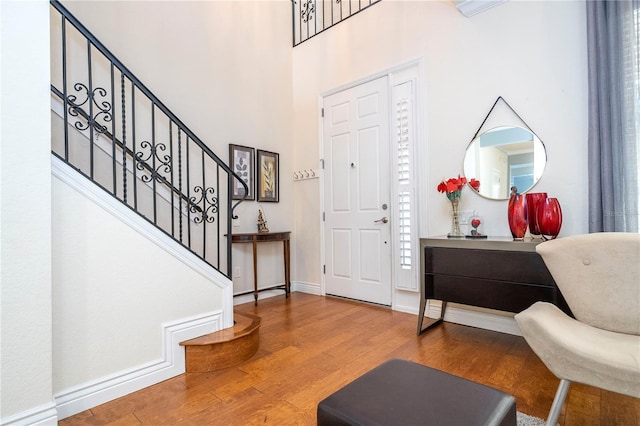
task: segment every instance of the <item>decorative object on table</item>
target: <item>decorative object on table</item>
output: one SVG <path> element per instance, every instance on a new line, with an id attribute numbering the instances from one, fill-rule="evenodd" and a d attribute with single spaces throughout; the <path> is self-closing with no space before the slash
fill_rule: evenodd
<path id="1" fill-rule="evenodd" d="M 529 229 L 532 239 L 537 240 L 542 238 L 541 232 L 540 232 L 537 220 L 537 210 L 541 202 L 543 202 L 547 197 L 547 193 L 542 192 L 540 193 L 527 193 L 526 196 L 527 214 L 527 218 Z"/>
<path id="2" fill-rule="evenodd" d="M 264 218 L 262 210 L 258 210 L 258 216 L 257 223 L 258 233 L 268 233 L 269 231 L 266 224 L 267 223 L 265 219 Z"/>
<path id="3" fill-rule="evenodd" d="M 232 188 L 232 199 L 237 200 L 255 200 L 254 185 L 254 178 L 255 174 L 254 169 L 254 148 L 239 145 L 229 144 L 229 165 L 233 172 L 237 175 L 244 181 L 248 188 L 248 194 L 245 194 L 245 189 L 241 182 L 237 179 L 233 179 Z"/>
<path id="4" fill-rule="evenodd" d="M 474 213 L 469 219 L 468 223 L 470 227 L 470 231 L 468 235 L 465 236 L 465 238 L 476 239 L 484 239 L 488 237 L 484 232 L 484 221 L 480 215 Z"/>
<path id="5" fill-rule="evenodd" d="M 538 206 L 536 214 L 537 225 L 544 241 L 555 239 L 559 234 L 562 224 L 562 212 L 560 204 L 557 198 L 545 198 Z"/>
<path id="6" fill-rule="evenodd" d="M 515 241 L 523 241 L 528 225 L 527 220 L 526 197 L 524 195 L 517 193 L 517 186 L 511 186 L 511 195 L 509 200 L 507 213 L 510 230 Z"/>
<path id="7" fill-rule="evenodd" d="M 438 184 L 437 189 L 440 193 L 445 193 L 452 206 L 452 220 L 451 229 L 447 236 L 450 238 L 463 238 L 466 236 L 460 231 L 459 214 L 459 205 L 462 189 L 467 181 L 465 177 L 458 176 L 457 178 L 451 178 L 445 181 L 444 179 Z"/>
<path id="8" fill-rule="evenodd" d="M 257 190 L 257 201 L 272 202 L 279 202 L 279 154 L 272 152 L 261 150 L 257 150 L 257 167 L 258 171 Z"/>

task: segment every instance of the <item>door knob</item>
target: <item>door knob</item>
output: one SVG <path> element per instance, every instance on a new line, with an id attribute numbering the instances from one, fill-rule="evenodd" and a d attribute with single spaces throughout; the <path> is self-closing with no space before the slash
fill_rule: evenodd
<path id="1" fill-rule="evenodd" d="M 388 223 L 388 218 L 386 217 L 381 217 L 383 218 L 374 221 L 374 223 L 384 223 L 384 224 Z"/>

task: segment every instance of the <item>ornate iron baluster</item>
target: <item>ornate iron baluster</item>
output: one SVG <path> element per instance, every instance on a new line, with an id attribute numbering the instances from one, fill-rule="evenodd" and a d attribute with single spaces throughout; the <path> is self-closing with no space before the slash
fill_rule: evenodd
<path id="1" fill-rule="evenodd" d="M 127 205 L 127 160 L 126 137 L 126 104 L 125 89 L 126 91 L 125 82 L 125 76 L 121 72 L 121 102 L 122 132 L 122 157 L 123 179 L 123 202 Z"/>
<path id="2" fill-rule="evenodd" d="M 111 120 L 111 137 L 112 151 L 111 155 L 112 159 L 112 176 L 113 194 L 117 199 L 117 170 L 116 165 L 117 161 L 116 156 L 116 139 L 115 120 Z M 115 106 L 115 84 L 114 65 L 112 62 L 110 65 L 111 93 L 111 105 Z"/>
<path id="3" fill-rule="evenodd" d="M 308 24 L 309 20 L 313 18 L 313 15 L 315 11 L 315 1 L 313 0 L 309 0 L 302 4 L 302 9 L 300 13 L 300 18 L 303 22 L 307 23 L 307 32 L 308 30 Z"/>
<path id="4" fill-rule="evenodd" d="M 321 5 L 317 5 L 317 0 L 291 0 L 292 4 L 292 23 L 293 45 L 294 47 L 307 40 L 319 34 L 346 19 L 360 12 L 381 1 L 382 0 L 366 0 L 363 5 L 362 0 L 358 0 L 357 5 L 355 0 L 351 0 L 346 3 L 341 0 L 322 0 Z M 313 25 L 310 23 L 313 19 Z"/>
<path id="5" fill-rule="evenodd" d="M 190 187 L 190 148 L 189 150 L 190 144 L 190 139 L 187 135 L 186 142 L 186 173 L 187 199 L 190 200 L 190 193 L 189 195 Z M 190 206 L 188 206 L 187 211 L 187 245 L 191 250 L 191 220 L 190 216 L 191 210 Z"/>
<path id="6" fill-rule="evenodd" d="M 202 218 L 204 222 L 202 228 L 202 236 L 203 240 L 202 249 L 202 255 L 206 260 L 206 232 L 207 228 L 206 223 L 211 223 L 205 220 L 209 219 L 208 218 L 207 213 L 203 208 L 202 210 Z M 202 188 L 205 188 L 206 184 L 206 172 L 205 167 L 204 152 L 201 152 L 201 160 L 202 182 Z M 202 194 L 204 199 L 207 192 L 203 190 Z M 209 189 L 211 188 L 206 188 Z"/>
<path id="7" fill-rule="evenodd" d="M 154 170 L 155 177 L 152 182 L 153 196 L 153 220 L 154 224 L 157 224 L 157 187 L 156 183 L 159 177 L 160 177 L 159 172 L 156 172 L 156 165 L 157 155 L 154 155 L 152 159 L 152 166 Z M 156 140 L 155 135 L 156 131 L 155 127 L 155 104 L 152 103 L 151 114 L 151 121 L 152 143 L 153 146 L 156 147 Z M 166 150 L 166 146 L 163 144 L 158 144 L 158 148 L 162 150 Z M 166 163 L 169 164 L 170 160 Z M 166 154 L 164 158 L 167 158 Z"/>
<path id="8" fill-rule="evenodd" d="M 69 122 L 68 117 L 68 107 L 67 84 L 67 71 L 66 56 L 67 52 L 66 43 L 66 18 L 62 16 L 62 63 L 63 92 L 64 112 L 64 157 L 65 161 L 69 162 L 69 141 L 68 134 L 69 130 L 66 124 Z"/>
<path id="9" fill-rule="evenodd" d="M 174 203 L 174 195 L 173 191 L 174 185 L 174 178 L 173 157 L 174 153 L 173 142 L 173 135 L 172 131 L 173 127 L 173 123 L 171 120 L 169 123 L 169 143 L 171 156 L 170 159 L 170 164 L 171 178 L 170 187 L 172 188 L 171 197 L 171 235 L 175 237 L 175 217 L 174 212 L 175 208 Z"/>
<path id="10" fill-rule="evenodd" d="M 159 143 L 155 144 L 145 140 L 140 143 L 141 151 L 137 152 L 135 156 L 137 161 L 136 164 L 136 169 L 143 171 L 146 169 L 145 162 L 147 166 L 151 160 L 153 166 L 150 169 L 150 174 L 141 174 L 140 178 L 146 183 L 157 181 L 160 179 L 164 179 L 160 172 L 169 173 L 171 172 L 171 156 L 166 153 L 163 157 L 161 153 L 167 150 L 165 143 Z M 142 150 L 148 150 L 149 151 L 146 156 Z"/>
<path id="11" fill-rule="evenodd" d="M 189 211 L 195 215 L 193 221 L 198 224 L 203 223 L 213 223 L 215 220 L 215 214 L 218 213 L 219 203 L 218 197 L 215 196 L 215 189 L 212 187 L 203 188 L 202 186 L 197 186 L 192 190 L 196 194 L 200 194 L 198 199 L 194 196 L 190 197 L 189 201 L 190 201 Z M 202 203 L 201 208 L 199 205 Z"/>
<path id="12" fill-rule="evenodd" d="M 179 191 L 181 195 L 183 193 L 182 188 L 182 151 L 181 132 L 178 128 L 178 169 Z M 182 244 L 183 238 L 183 229 L 182 206 L 182 196 L 179 199 L 179 240 Z"/>
<path id="13" fill-rule="evenodd" d="M 107 92 L 104 88 L 98 87 L 92 90 L 82 83 L 75 83 L 73 87 L 76 92 L 84 91 L 82 102 L 78 101 L 78 96 L 72 94 L 67 96 L 68 110 L 69 115 L 76 117 L 86 117 L 82 112 L 82 108 L 86 103 L 92 111 L 94 105 L 99 111 L 91 117 L 91 112 L 84 122 L 84 120 L 76 119 L 74 126 L 78 130 L 83 131 L 91 128 L 100 134 L 107 132 L 108 128 L 104 125 L 99 123 L 98 120 L 101 116 L 104 122 L 108 123 L 112 121 L 111 104 L 105 100 L 100 103 L 96 99 L 97 95 L 103 98 L 107 98 Z"/>
<path id="14" fill-rule="evenodd" d="M 136 210 L 138 209 L 137 204 L 137 171 L 136 156 L 136 130 L 135 97 L 135 93 L 136 87 L 133 81 L 131 83 L 131 116 L 132 138 L 132 165 L 133 163 L 132 172 L 133 176 L 132 180 L 133 184 L 134 208 Z"/>
<path id="15" fill-rule="evenodd" d="M 90 40 L 87 40 L 87 55 L 88 77 L 88 84 L 87 95 L 94 93 L 93 88 L 92 74 L 91 57 L 91 44 Z M 89 125 L 89 131 L 90 135 L 89 139 L 90 149 L 90 175 L 93 180 L 94 176 L 94 127 Z M 93 110 L 94 102 L 90 101 L 88 104 L 89 110 L 89 120 L 93 120 Z M 107 94 L 105 93 L 103 96 Z"/>

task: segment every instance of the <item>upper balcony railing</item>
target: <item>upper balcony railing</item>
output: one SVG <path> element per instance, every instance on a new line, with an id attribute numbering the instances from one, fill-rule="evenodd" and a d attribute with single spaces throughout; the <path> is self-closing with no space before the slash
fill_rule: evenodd
<path id="1" fill-rule="evenodd" d="M 52 153 L 58 157 L 227 277 L 231 277 L 231 224 L 235 207 L 240 201 L 232 201 L 234 193 L 248 193 L 248 186 L 161 101 L 66 9 L 57 0 L 51 0 L 51 39 Z"/>
<path id="2" fill-rule="evenodd" d="M 303 42 L 326 30 L 344 20 L 360 12 L 381 1 L 382 0 L 292 0 L 293 42 L 294 47 Z"/>

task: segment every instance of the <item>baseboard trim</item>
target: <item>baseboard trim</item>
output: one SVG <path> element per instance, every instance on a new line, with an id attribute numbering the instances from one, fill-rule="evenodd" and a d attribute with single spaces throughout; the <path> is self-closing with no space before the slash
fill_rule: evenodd
<path id="1" fill-rule="evenodd" d="M 57 425 L 59 419 L 55 404 L 53 402 L 41 405 L 20 413 L 0 419 L 0 425 L 14 425 L 18 426 L 25 425 Z"/>
<path id="2" fill-rule="evenodd" d="M 185 358 L 184 347 L 179 345 L 180 342 L 211 333 L 219 331 L 223 328 L 224 316 L 223 311 L 218 311 L 163 324 L 164 348 L 163 359 L 121 372 L 59 392 L 55 395 L 58 417 L 63 419 L 109 401 L 184 373 L 185 369 Z"/>
<path id="3" fill-rule="evenodd" d="M 258 300 L 261 300 L 277 296 L 283 296 L 285 291 L 281 289 L 273 290 L 266 290 L 258 292 Z M 233 306 L 251 302 L 254 302 L 254 297 L 252 293 L 246 294 L 238 295 L 233 297 Z"/>
<path id="4" fill-rule="evenodd" d="M 291 282 L 291 292 L 299 292 L 321 296 L 322 295 L 319 284 L 303 282 Z M 283 290 L 266 290 L 258 293 L 258 300 L 261 300 L 280 295 L 283 295 Z M 234 305 L 238 305 L 246 303 L 253 302 L 254 300 L 253 294 L 241 294 L 243 295 L 234 296 Z"/>
<path id="5" fill-rule="evenodd" d="M 299 281 L 295 282 L 292 282 L 292 291 L 298 291 L 304 293 L 316 295 L 322 295 L 320 284 L 314 283 L 304 282 Z"/>

